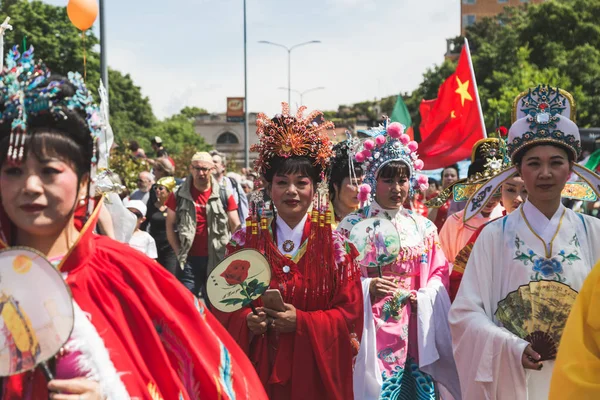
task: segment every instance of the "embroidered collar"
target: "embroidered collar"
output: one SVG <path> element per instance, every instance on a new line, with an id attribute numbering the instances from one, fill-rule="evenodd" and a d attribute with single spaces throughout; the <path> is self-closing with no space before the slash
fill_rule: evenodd
<path id="1" fill-rule="evenodd" d="M 373 200 L 370 206 L 367 217 L 385 216 L 388 220 L 394 220 L 399 213 L 404 210 L 403 206 L 398 209 L 385 209 L 374 200 Z"/>
<path id="2" fill-rule="evenodd" d="M 530 202 L 526 201 L 522 206 L 522 212 L 531 228 L 546 244 L 550 244 L 556 232 L 562 216 L 565 211 L 564 205 L 560 204 L 553 216 L 550 220 L 538 209 Z"/>
<path id="3" fill-rule="evenodd" d="M 304 229 L 308 215 L 307 213 L 302 220 L 293 228 L 289 227 L 285 221 L 280 218 L 276 218 L 275 224 L 276 226 L 276 232 L 277 246 L 281 254 L 282 254 L 291 258 L 295 256 L 301 246 Z M 293 247 L 288 244 L 293 242 Z"/>

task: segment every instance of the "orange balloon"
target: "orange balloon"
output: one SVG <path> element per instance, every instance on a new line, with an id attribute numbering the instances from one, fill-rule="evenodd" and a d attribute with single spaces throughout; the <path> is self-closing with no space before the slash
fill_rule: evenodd
<path id="1" fill-rule="evenodd" d="M 78 29 L 84 31 L 92 27 L 98 15 L 99 9 L 98 4 L 96 0 L 70 0 L 67 6 L 67 13 L 70 20 Z"/>

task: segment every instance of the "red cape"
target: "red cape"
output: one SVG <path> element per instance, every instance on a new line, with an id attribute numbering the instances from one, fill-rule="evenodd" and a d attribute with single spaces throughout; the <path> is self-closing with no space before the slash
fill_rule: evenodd
<path id="1" fill-rule="evenodd" d="M 66 281 L 78 306 L 90 316 L 90 320 L 103 340 L 112 361 L 131 398 L 150 399 L 231 399 L 234 392 L 237 399 L 268 399 L 252 365 L 242 351 L 214 317 L 165 269 L 143 254 L 126 245 L 93 233 L 93 228 L 97 220 L 99 207 L 95 211 L 81 231 L 78 240 L 59 266 L 60 271 L 68 273 Z M 23 384 L 34 375 L 35 399 L 48 398 L 45 379 L 40 371 L 31 372 L 4 379 L 4 399 L 20 399 Z"/>

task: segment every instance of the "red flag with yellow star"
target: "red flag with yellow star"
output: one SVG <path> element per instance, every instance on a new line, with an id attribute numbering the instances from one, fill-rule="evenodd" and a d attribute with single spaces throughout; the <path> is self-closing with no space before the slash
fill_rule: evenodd
<path id="1" fill-rule="evenodd" d="M 462 49 L 455 72 L 440 86 L 437 99 L 431 100 L 423 100 L 420 106 L 420 112 L 422 119 L 420 126 L 421 143 L 419 145 L 419 156 L 424 161 L 426 170 L 442 168 L 470 157 L 473 145 L 479 140 L 487 136 L 480 105 L 467 42 Z"/>

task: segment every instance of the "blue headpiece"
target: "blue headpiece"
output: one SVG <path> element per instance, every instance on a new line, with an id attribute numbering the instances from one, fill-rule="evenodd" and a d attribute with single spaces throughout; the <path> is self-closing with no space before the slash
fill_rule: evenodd
<path id="1" fill-rule="evenodd" d="M 80 74 L 69 72 L 67 79 L 75 87 L 76 91 L 72 97 L 63 97 L 60 87 L 65 81 L 53 81 L 48 84 L 47 80 L 51 74 L 49 69 L 40 61 L 34 62 L 33 46 L 21 55 L 16 45 L 6 56 L 5 70 L 0 73 L 0 103 L 5 107 L 0 113 L 0 123 L 11 121 L 11 131 L 7 158 L 15 162 L 20 162 L 24 155 L 24 150 L 27 133 L 27 123 L 29 116 L 50 113 L 57 119 L 66 118 L 62 111 L 62 107 L 74 110 L 81 110 L 85 112 L 87 124 L 92 138 L 93 148 L 91 163 L 96 166 L 98 160 L 97 147 L 98 140 L 105 129 L 106 125 L 98 107 L 93 103 L 93 99 L 86 87 Z"/>

